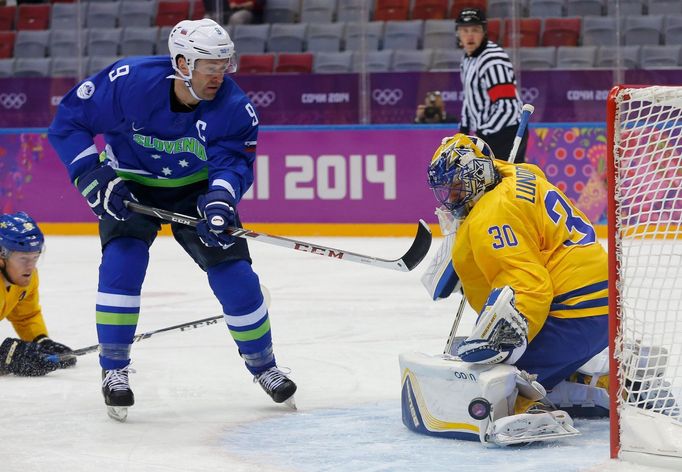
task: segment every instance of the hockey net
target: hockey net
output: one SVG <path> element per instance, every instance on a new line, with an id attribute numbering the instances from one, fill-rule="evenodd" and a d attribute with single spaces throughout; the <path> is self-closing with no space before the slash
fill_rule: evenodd
<path id="1" fill-rule="evenodd" d="M 682 402 L 682 87 L 652 87 L 618 86 L 611 91 L 607 105 L 609 202 L 609 265 L 610 343 L 611 456 L 634 462 L 672 467 L 682 471 L 682 417 L 680 413 Z"/>

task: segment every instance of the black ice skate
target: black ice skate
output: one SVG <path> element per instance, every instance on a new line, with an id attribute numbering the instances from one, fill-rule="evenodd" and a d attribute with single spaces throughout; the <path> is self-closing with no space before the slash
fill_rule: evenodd
<path id="1" fill-rule="evenodd" d="M 108 416 L 117 421 L 124 422 L 127 418 L 127 409 L 134 404 L 134 395 L 129 386 L 128 376 L 129 372 L 129 367 L 127 366 L 121 369 L 102 370 L 102 391 L 107 409 Z"/>
<path id="2" fill-rule="evenodd" d="M 256 380 L 270 397 L 277 403 L 284 403 L 291 408 L 297 410 L 293 396 L 297 389 L 296 384 L 291 380 L 281 371 L 274 366 L 254 377 L 254 383 Z"/>

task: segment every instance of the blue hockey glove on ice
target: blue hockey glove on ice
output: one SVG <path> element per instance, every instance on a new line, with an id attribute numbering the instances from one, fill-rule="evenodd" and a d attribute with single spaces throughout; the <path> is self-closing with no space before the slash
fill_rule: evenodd
<path id="1" fill-rule="evenodd" d="M 202 219 L 197 226 L 197 232 L 203 244 L 210 247 L 219 247 L 226 249 L 234 243 L 234 238 L 223 232 L 230 226 L 236 226 L 235 203 L 235 198 L 226 190 L 212 190 L 203 195 L 199 196 L 197 206 L 198 211 Z"/>
<path id="2" fill-rule="evenodd" d="M 65 345 L 57 342 L 44 335 L 39 335 L 32 341 L 37 343 L 41 350 L 47 354 L 59 356 L 59 355 L 71 353 L 72 349 Z M 70 358 L 59 361 L 58 368 L 66 368 L 76 365 L 77 359 L 75 356 Z"/>
<path id="3" fill-rule="evenodd" d="M 42 351 L 37 343 L 29 342 L 14 338 L 7 338 L 0 346 L 0 372 L 12 373 L 18 376 L 42 376 L 57 369 L 59 364 L 48 360 L 48 355 Z"/>
<path id="4" fill-rule="evenodd" d="M 77 187 L 79 191 L 85 198 L 92 210 L 99 219 L 108 218 L 113 218 L 120 221 L 126 220 L 132 215 L 125 205 L 124 201 L 135 201 L 137 200 L 127 188 L 124 181 L 117 175 L 113 168 L 107 165 L 102 165 L 87 173 L 79 177 L 76 182 Z"/>

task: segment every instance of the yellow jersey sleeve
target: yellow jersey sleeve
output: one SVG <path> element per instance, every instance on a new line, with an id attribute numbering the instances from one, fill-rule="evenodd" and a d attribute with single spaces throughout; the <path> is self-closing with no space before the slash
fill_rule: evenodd
<path id="1" fill-rule="evenodd" d="M 37 270 L 34 273 L 30 283 L 27 287 L 22 287 L 15 285 L 10 285 L 9 290 L 3 290 L 2 297 L 2 309 L 0 319 L 7 318 L 12 324 L 19 338 L 26 341 L 31 341 L 40 335 L 48 335 L 47 329 L 43 317 L 41 307 L 39 303 L 39 278 Z"/>

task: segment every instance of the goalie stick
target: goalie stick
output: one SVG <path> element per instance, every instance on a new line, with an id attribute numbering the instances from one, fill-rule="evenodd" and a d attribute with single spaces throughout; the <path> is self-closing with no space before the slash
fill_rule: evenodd
<path id="1" fill-rule="evenodd" d="M 222 319 L 224 315 L 218 315 L 210 317 L 172 326 L 151 331 L 144 333 L 138 334 L 133 337 L 133 342 L 138 342 L 157 334 L 176 330 L 185 331 L 215 324 L 218 324 L 218 320 Z M 55 354 L 47 357 L 48 361 L 56 362 L 87 354 L 93 352 L 98 351 L 100 344 L 96 344 L 75 350 L 69 353 L 61 354 Z"/>
<path id="2" fill-rule="evenodd" d="M 415 238 L 410 248 L 402 257 L 392 260 L 369 256 L 338 249 L 254 231 L 245 228 L 229 227 L 224 232 L 230 236 L 256 240 L 264 243 L 283 247 L 313 254 L 394 270 L 406 272 L 412 270 L 421 262 L 428 252 L 432 238 L 430 228 L 424 221 L 420 220 Z M 197 218 L 140 204 L 134 202 L 126 201 L 126 206 L 134 212 L 159 218 L 163 220 L 196 227 L 200 220 Z"/>
<path id="3" fill-rule="evenodd" d="M 523 104 L 520 121 L 508 160 L 508 162 L 512 163 L 514 162 L 529 121 L 530 117 L 534 111 L 534 106 L 530 104 Z M 456 333 L 462 317 L 465 308 L 467 304 L 466 296 L 462 293 L 462 298 L 459 306 L 449 335 L 444 350 L 444 354 L 451 354 L 452 346 L 456 337 Z"/>

